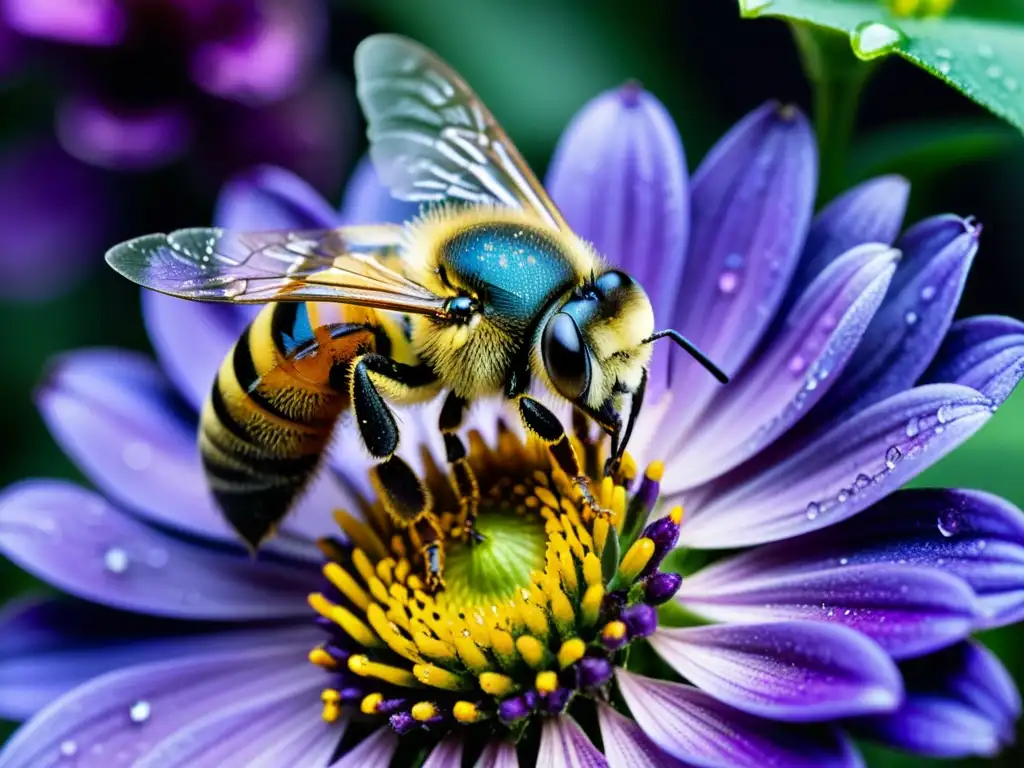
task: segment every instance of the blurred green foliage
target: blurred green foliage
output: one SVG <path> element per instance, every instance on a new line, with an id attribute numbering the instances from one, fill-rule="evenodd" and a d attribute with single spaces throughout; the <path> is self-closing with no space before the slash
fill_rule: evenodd
<path id="1" fill-rule="evenodd" d="M 342 76 L 351 77 L 351 50 L 368 33 L 385 30 L 410 35 L 439 51 L 474 85 L 536 168 L 543 169 L 565 123 L 586 100 L 633 77 L 662 99 L 679 124 L 692 170 L 717 136 L 744 113 L 769 97 L 794 101 L 811 112 L 810 93 L 791 34 L 784 23 L 741 21 L 734 2 L 636 0 L 626 5 L 617 0 L 432 0 L 340 0 L 334 3 L 332 65 Z M 1024 140 L 982 110 L 913 66 L 894 60 L 881 65 L 867 84 L 846 169 L 846 181 L 895 170 L 914 181 L 912 216 L 949 210 L 977 216 L 987 227 L 960 314 L 1001 313 L 1024 317 L 1024 240 L 1019 217 L 1024 173 Z M 135 289 L 100 267 L 68 294 L 45 304 L 0 304 L 5 354 L 0 384 L 1 486 L 32 476 L 80 477 L 50 438 L 32 405 L 31 394 L 55 354 L 93 345 L 147 348 Z M 1020 391 L 1005 404 L 981 433 L 918 479 L 915 484 L 982 488 L 1024 505 L 1024 391 Z M 185 194 L 180 171 L 173 169 L 145 179 L 114 179 L 132 192 L 132 203 L 120 212 L 122 236 L 208 221 L 216 189 L 201 195 Z M 49 131 L 47 93 L 20 84 L 0 97 L 18 110 L 5 111 L 0 139 Z M 1024 628 L 1009 628 L 985 637 L 1017 678 L 1024 684 Z M 0 562 L 0 600 L 39 586 L 9 565 Z M 870 765 L 889 768 L 932 764 L 872 748 L 868 753 Z M 1009 6 L 1020 13 L 1021 2 L 975 1 L 970 7 L 994 14 Z M 786 8 L 848 5 L 843 0 L 787 2 Z M 1021 765 L 1024 752 L 1010 749 L 997 764 Z"/>

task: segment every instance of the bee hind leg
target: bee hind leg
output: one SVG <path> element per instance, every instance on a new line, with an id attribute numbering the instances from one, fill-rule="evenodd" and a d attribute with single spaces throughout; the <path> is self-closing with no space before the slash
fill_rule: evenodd
<path id="1" fill-rule="evenodd" d="M 462 425 L 467 404 L 465 400 L 451 391 L 445 399 L 439 419 L 439 427 L 443 435 L 447 460 L 449 464 L 451 485 L 459 501 L 462 535 L 470 542 L 481 542 L 485 538 L 475 530 L 475 523 L 478 511 L 480 498 L 479 486 L 474 472 L 468 461 L 466 448 L 457 431 Z"/>

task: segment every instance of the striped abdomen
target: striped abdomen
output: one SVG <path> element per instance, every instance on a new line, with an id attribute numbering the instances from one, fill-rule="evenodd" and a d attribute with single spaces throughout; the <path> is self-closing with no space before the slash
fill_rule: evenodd
<path id="1" fill-rule="evenodd" d="M 315 472 L 340 415 L 350 406 L 345 380 L 353 357 L 371 351 L 387 337 L 367 322 L 367 311 L 352 310 L 350 321 L 315 327 L 311 326 L 309 305 L 298 303 L 276 303 L 265 306 L 242 335 L 221 366 L 200 418 L 199 446 L 210 489 L 230 524 L 253 549 L 272 533 Z"/>

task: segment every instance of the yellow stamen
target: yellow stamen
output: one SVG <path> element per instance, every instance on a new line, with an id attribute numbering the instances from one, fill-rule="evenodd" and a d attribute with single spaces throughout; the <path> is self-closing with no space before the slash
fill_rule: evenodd
<path id="1" fill-rule="evenodd" d="M 337 667 L 337 663 L 333 657 L 325 650 L 321 647 L 316 647 L 311 650 L 308 655 L 308 660 L 315 665 L 323 667 L 327 669 L 333 669 Z"/>
<path id="2" fill-rule="evenodd" d="M 453 708 L 453 716 L 459 722 L 465 724 L 471 724 L 476 722 L 480 719 L 480 714 L 476 705 L 467 701 L 457 701 Z"/>
<path id="3" fill-rule="evenodd" d="M 542 643 L 535 638 L 529 635 L 522 635 L 516 639 L 516 648 L 529 666 L 535 669 L 541 669 L 546 666 L 548 653 Z"/>
<path id="4" fill-rule="evenodd" d="M 610 525 L 609 521 L 603 517 L 598 517 L 593 524 L 593 529 L 594 551 L 599 558 L 603 553 L 606 541 L 608 536 Z"/>
<path id="5" fill-rule="evenodd" d="M 537 674 L 535 681 L 535 686 L 538 692 L 545 694 L 553 693 L 558 687 L 558 677 L 556 673 L 552 671 L 545 671 Z"/>
<path id="6" fill-rule="evenodd" d="M 589 552 L 583 559 L 583 565 L 584 579 L 588 587 L 603 583 L 603 577 L 601 563 L 597 556 L 593 552 Z"/>
<path id="7" fill-rule="evenodd" d="M 663 477 L 665 468 L 663 461 L 655 461 L 649 464 L 645 472 L 646 477 L 652 481 L 660 483 Z"/>
<path id="8" fill-rule="evenodd" d="M 387 548 L 371 527 L 357 520 L 345 511 L 337 510 L 334 514 L 334 519 L 346 536 L 354 545 L 371 554 L 376 558 L 381 559 L 388 555 Z"/>
<path id="9" fill-rule="evenodd" d="M 352 561 L 353 565 L 360 576 L 366 584 L 375 578 L 375 574 L 373 566 L 364 551 L 356 547 L 352 552 Z"/>
<path id="10" fill-rule="evenodd" d="M 425 722 L 437 716 L 438 712 L 437 706 L 430 702 L 418 702 L 411 707 L 411 714 L 413 719 L 419 722 Z"/>
<path id="11" fill-rule="evenodd" d="M 393 561 L 389 558 L 380 560 L 377 564 L 376 571 L 378 578 L 386 585 L 390 585 L 393 581 L 392 565 Z"/>
<path id="12" fill-rule="evenodd" d="M 365 696 L 360 703 L 360 709 L 363 714 L 370 715 L 376 714 L 378 709 L 384 698 L 381 693 L 372 693 Z"/>
<path id="13" fill-rule="evenodd" d="M 413 674 L 420 683 L 445 690 L 457 691 L 472 688 L 472 682 L 463 676 L 455 674 L 440 667 L 430 664 L 416 664 L 413 668 Z"/>
<path id="14" fill-rule="evenodd" d="M 486 655 L 470 638 L 460 638 L 455 641 L 455 646 L 458 652 L 458 656 L 469 670 L 478 675 L 491 669 L 491 664 Z"/>
<path id="15" fill-rule="evenodd" d="M 498 697 L 502 697 L 516 690 L 517 687 L 512 679 L 508 676 L 500 673 L 490 672 L 485 672 L 479 676 L 479 684 L 481 689 L 486 693 L 492 696 Z"/>
<path id="16" fill-rule="evenodd" d="M 628 585 L 634 581 L 648 564 L 655 552 L 654 540 L 644 537 L 635 541 L 621 560 L 618 571 L 620 578 L 624 585 Z"/>
<path id="17" fill-rule="evenodd" d="M 684 511 L 682 506 L 676 506 L 672 508 L 669 514 L 671 521 L 676 525 L 680 525 L 683 517 Z"/>
<path id="18" fill-rule="evenodd" d="M 589 628 L 595 625 L 598 620 L 605 593 L 604 586 L 597 584 L 588 588 L 581 602 L 581 620 L 583 628 Z"/>
<path id="19" fill-rule="evenodd" d="M 419 684 L 415 676 L 407 670 L 393 666 L 371 661 L 366 655 L 354 655 L 349 658 L 349 670 L 362 677 L 371 677 L 403 687 L 417 687 Z"/>
<path id="20" fill-rule="evenodd" d="M 560 668 L 564 669 L 570 666 L 583 657 L 586 652 L 586 645 L 580 638 L 574 638 L 564 642 L 561 646 L 558 652 L 557 657 Z"/>
<path id="21" fill-rule="evenodd" d="M 520 601 L 518 608 L 519 615 L 522 617 L 523 622 L 530 633 L 539 637 L 546 638 L 549 630 L 548 622 L 546 613 L 540 608 L 532 604 Z"/>
<path id="22" fill-rule="evenodd" d="M 372 577 L 367 583 L 370 593 L 377 602 L 384 603 L 388 602 L 389 596 L 388 589 L 384 582 L 378 578 Z"/>
<path id="23" fill-rule="evenodd" d="M 425 632 L 419 631 L 413 635 L 414 642 L 423 656 L 433 661 L 443 663 L 451 663 L 457 660 L 456 654 L 454 649 L 451 644 L 443 642 L 431 636 Z"/>
<path id="24" fill-rule="evenodd" d="M 365 611 L 370 603 L 370 598 L 349 573 L 336 562 L 328 562 L 323 569 L 324 576 L 347 598 L 359 609 Z"/>
<path id="25" fill-rule="evenodd" d="M 542 487 L 537 487 L 534 492 L 540 501 L 546 506 L 554 510 L 559 509 L 559 503 L 557 498 L 549 489 Z"/>
<path id="26" fill-rule="evenodd" d="M 626 636 L 627 628 L 623 622 L 615 620 L 607 623 L 603 628 L 601 632 L 602 638 L 608 640 L 617 641 L 622 639 Z"/>
<path id="27" fill-rule="evenodd" d="M 329 723 L 336 722 L 339 718 L 341 713 L 340 700 L 340 695 L 338 691 L 333 689 L 327 689 L 322 692 L 321 697 L 323 702 L 322 719 Z"/>
<path id="28" fill-rule="evenodd" d="M 571 636 L 575 634 L 575 613 L 571 602 L 563 592 L 560 590 L 552 595 L 550 608 L 560 635 L 563 639 Z"/>
<path id="29" fill-rule="evenodd" d="M 379 648 L 384 644 L 374 632 L 352 613 L 343 607 L 334 604 L 321 594 L 315 593 L 309 596 L 308 601 L 312 608 L 320 614 L 339 625 L 346 633 L 362 646 L 370 648 Z"/>
<path id="30" fill-rule="evenodd" d="M 397 630 L 395 625 L 388 619 L 379 604 L 373 603 L 367 610 L 367 618 L 375 632 L 387 645 L 395 653 L 415 663 L 423 660 L 414 643 L 405 637 Z"/>

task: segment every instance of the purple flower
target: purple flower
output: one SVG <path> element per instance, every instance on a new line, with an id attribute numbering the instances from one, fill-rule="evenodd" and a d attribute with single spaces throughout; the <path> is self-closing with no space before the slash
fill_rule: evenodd
<path id="1" fill-rule="evenodd" d="M 119 170 L 147 170 L 179 159 L 193 149 L 217 140 L 228 174 L 256 162 L 283 163 L 321 185 L 329 185 L 337 179 L 339 131 L 342 127 L 336 115 L 342 103 L 332 85 L 314 79 L 326 28 L 326 10 L 320 0 L 158 0 L 142 3 L 125 0 L 5 0 L 0 5 L 0 35 L 62 72 L 61 81 L 74 83 L 57 106 L 57 134 L 66 151 L 88 163 Z M 273 148 L 284 142 L 288 152 Z M 314 126 L 300 132 L 295 126 Z"/>
<path id="2" fill-rule="evenodd" d="M 1015 622 L 1024 610 L 1024 512 L 978 491 L 897 489 L 979 429 L 1024 374 L 1024 324 L 1004 318 L 951 319 L 981 231 L 973 221 L 944 215 L 901 231 L 907 184 L 890 176 L 859 185 L 812 218 L 817 152 L 803 115 L 771 103 L 749 115 L 714 148 L 689 182 L 676 128 L 655 98 L 633 87 L 601 95 L 578 114 L 558 148 L 547 185 L 575 229 L 648 287 L 658 318 L 692 338 L 735 377 L 720 390 L 686 358 L 661 347 L 621 482 L 598 489 L 613 518 L 584 519 L 539 457 L 484 404 L 472 412 L 471 458 L 480 466 L 482 545 L 448 547 L 445 591 L 435 598 L 420 592 L 421 578 L 368 489 L 367 459 L 343 431 L 330 464 L 263 555 L 254 561 L 234 541 L 206 491 L 194 442 L 195 417 L 221 360 L 249 318 L 247 312 L 144 295 L 145 318 L 161 367 L 138 355 L 101 349 L 72 353 L 56 363 L 38 397 L 47 425 L 101 493 L 57 481 L 33 481 L 7 490 L 0 504 L 0 548 L 19 565 L 89 603 L 52 600 L 9 607 L 0 634 L 0 713 L 30 719 L 7 745 L 0 761 L 13 768 L 74 756 L 98 763 L 118 754 L 141 765 L 247 763 L 339 765 L 386 765 L 404 744 L 429 746 L 429 766 L 458 766 L 463 759 L 487 766 L 539 765 L 860 766 L 850 732 L 931 756 L 991 755 L 1009 741 L 1021 704 L 1001 665 L 967 637 L 975 630 Z M 230 183 L 218 209 L 218 224 L 249 229 L 326 226 L 342 221 L 407 219 L 412 211 L 387 202 L 365 166 L 356 176 L 340 216 L 302 181 L 266 167 Z M 434 404 L 402 413 L 403 450 L 446 505 Z M 681 550 L 740 549 L 681 579 L 668 575 Z M 512 745 L 524 728 L 538 729 L 539 753 Z M 377 726 L 361 741 L 343 737 L 356 717 Z"/>

